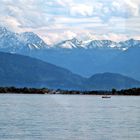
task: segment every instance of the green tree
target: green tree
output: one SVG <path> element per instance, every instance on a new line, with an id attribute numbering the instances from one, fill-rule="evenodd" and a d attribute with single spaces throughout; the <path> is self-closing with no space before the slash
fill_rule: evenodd
<path id="1" fill-rule="evenodd" d="M 117 90 L 114 88 L 113 87 L 112 91 L 113 96 L 115 94 Z"/>

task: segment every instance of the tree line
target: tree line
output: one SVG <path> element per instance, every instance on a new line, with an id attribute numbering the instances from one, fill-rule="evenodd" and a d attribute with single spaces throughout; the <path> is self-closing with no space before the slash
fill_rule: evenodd
<path id="1" fill-rule="evenodd" d="M 140 96 L 140 88 L 135 88 L 127 89 L 117 90 L 113 88 L 112 90 L 108 91 L 86 91 L 70 90 L 60 90 L 62 89 L 53 90 L 46 88 L 30 88 L 26 87 L 22 88 L 10 87 L 0 87 L 0 93 L 10 93 L 25 94 L 63 94 L 76 95 L 74 94 L 81 95 L 127 95 L 125 96 L 130 95 Z"/>
<path id="2" fill-rule="evenodd" d="M 50 91 L 46 88 L 29 88 L 25 87 L 23 88 L 9 87 L 0 87 L 0 93 L 17 93 L 21 94 L 19 93 L 23 94 L 21 93 L 28 94 L 44 94 Z"/>

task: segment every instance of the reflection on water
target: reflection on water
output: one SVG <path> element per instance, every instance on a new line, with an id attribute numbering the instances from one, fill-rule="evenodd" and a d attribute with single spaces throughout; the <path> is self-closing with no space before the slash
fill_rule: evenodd
<path id="1" fill-rule="evenodd" d="M 101 96 L 70 95 L 13 95 L 0 95 L 0 139 L 5 140 L 73 140 L 135 140 L 140 140 L 140 97 L 132 96 L 134 97 L 126 96 L 128 97 L 120 96 L 114 96 L 110 99 L 102 99 Z"/>

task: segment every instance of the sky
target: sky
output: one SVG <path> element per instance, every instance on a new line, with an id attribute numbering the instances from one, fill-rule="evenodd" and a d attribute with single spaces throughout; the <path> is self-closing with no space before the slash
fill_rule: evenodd
<path id="1" fill-rule="evenodd" d="M 126 40 L 130 38 L 140 39 L 140 0 L 0 0 L 0 26 L 4 26 L 13 31 L 18 33 L 27 31 L 36 33 L 42 38 L 43 38 L 45 42 L 49 44 L 53 44 L 62 41 L 60 40 L 72 39 L 74 36 L 80 40 L 97 39 L 107 39 L 115 41 Z"/>

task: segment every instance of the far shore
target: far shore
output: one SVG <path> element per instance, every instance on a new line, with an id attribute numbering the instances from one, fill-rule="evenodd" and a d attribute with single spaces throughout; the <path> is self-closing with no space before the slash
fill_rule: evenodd
<path id="1" fill-rule="evenodd" d="M 95 91 L 97 90 L 90 91 L 86 91 L 70 90 L 62 90 L 60 89 L 54 90 L 46 88 L 30 88 L 24 87 L 24 88 L 8 87 L 0 87 L 0 94 L 53 94 L 70 95 L 98 95 L 102 96 L 106 95 L 113 96 L 140 96 L 140 88 L 133 88 L 129 89 L 117 90 L 113 88 L 113 89 L 109 91 L 101 90 Z"/>

